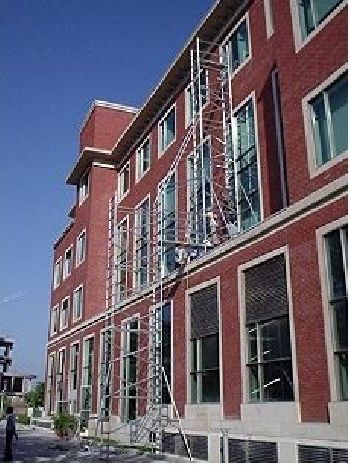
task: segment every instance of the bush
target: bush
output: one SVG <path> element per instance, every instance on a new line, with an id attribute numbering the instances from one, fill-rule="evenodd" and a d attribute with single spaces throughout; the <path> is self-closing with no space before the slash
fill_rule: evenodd
<path id="1" fill-rule="evenodd" d="M 54 428 L 57 435 L 62 437 L 65 436 L 70 436 L 76 431 L 77 427 L 77 421 L 75 417 L 74 416 L 64 412 L 58 414 L 53 417 L 54 421 Z"/>
<path id="2" fill-rule="evenodd" d="M 17 417 L 18 424 L 19 423 L 26 425 L 29 425 L 30 423 L 30 417 L 28 415 L 24 414 L 19 414 Z"/>

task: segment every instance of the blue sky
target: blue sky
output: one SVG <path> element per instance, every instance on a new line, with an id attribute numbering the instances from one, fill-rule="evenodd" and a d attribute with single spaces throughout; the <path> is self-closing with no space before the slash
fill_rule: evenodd
<path id="1" fill-rule="evenodd" d="M 0 207 L 1 229 L 0 252 L 0 333 L 15 338 L 14 369 L 43 376 L 44 370 L 52 258 L 52 243 L 67 223 L 67 213 L 73 201 L 73 188 L 64 184 L 64 180 L 78 154 L 78 131 L 92 100 L 98 99 L 140 107 L 155 86 L 202 17 L 212 5 L 213 0 L 179 0 L 175 2 L 158 0 L 1 0 L 0 5 Z"/>

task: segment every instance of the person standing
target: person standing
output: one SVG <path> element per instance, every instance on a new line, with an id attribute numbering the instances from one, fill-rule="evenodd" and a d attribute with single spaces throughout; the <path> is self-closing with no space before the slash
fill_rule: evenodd
<path id="1" fill-rule="evenodd" d="M 15 415 L 13 412 L 13 407 L 9 406 L 11 407 L 7 407 L 6 412 L 6 439 L 5 450 L 4 461 L 9 462 L 13 461 L 12 448 L 12 443 L 14 435 L 18 440 L 18 436 L 16 430 L 16 420 Z"/>

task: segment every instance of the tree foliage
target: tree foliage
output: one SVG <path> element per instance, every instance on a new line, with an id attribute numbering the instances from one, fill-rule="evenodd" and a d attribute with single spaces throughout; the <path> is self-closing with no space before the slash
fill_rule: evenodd
<path id="1" fill-rule="evenodd" d="M 35 387 L 29 392 L 25 394 L 25 402 L 28 407 L 32 407 L 34 408 L 39 407 L 43 407 L 44 405 L 44 383 L 37 383 Z"/>

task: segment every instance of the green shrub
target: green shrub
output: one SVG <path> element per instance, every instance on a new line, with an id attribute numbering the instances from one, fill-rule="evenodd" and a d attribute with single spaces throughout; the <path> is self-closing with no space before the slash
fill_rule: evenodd
<path id="1" fill-rule="evenodd" d="M 29 425 L 30 423 L 30 417 L 28 415 L 24 414 L 19 414 L 17 417 L 18 424 L 19 423 L 26 425 Z"/>
<path id="2" fill-rule="evenodd" d="M 54 428 L 56 432 L 59 436 L 66 436 L 71 435 L 76 431 L 77 427 L 77 420 L 74 416 L 64 412 L 61 412 L 53 417 L 54 423 Z"/>

